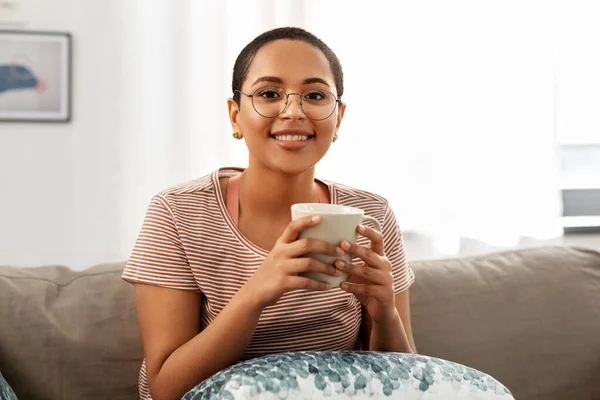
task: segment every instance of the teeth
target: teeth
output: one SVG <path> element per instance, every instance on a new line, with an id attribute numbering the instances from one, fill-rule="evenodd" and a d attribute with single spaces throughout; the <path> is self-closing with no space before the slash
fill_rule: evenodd
<path id="1" fill-rule="evenodd" d="M 275 136 L 276 140 L 285 141 L 301 141 L 308 140 L 309 137 L 305 135 L 283 135 L 279 136 Z"/>

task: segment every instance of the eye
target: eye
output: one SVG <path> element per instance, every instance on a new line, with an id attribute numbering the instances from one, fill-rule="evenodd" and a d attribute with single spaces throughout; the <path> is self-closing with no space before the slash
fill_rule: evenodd
<path id="1" fill-rule="evenodd" d="M 316 101 L 325 99 L 326 97 L 325 93 L 320 91 L 312 90 L 313 91 L 306 92 L 304 96 L 305 99 L 313 101 Z"/>
<path id="2" fill-rule="evenodd" d="M 266 89 L 259 91 L 258 96 L 264 99 L 279 99 L 281 96 L 278 90 L 274 89 Z"/>

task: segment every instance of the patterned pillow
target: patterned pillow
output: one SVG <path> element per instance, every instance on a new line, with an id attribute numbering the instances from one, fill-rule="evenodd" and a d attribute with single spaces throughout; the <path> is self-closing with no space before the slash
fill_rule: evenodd
<path id="1" fill-rule="evenodd" d="M 423 399 L 472 399 L 515 400 L 508 389 L 489 375 L 453 362 L 427 356 L 398 353 L 374 352 L 299 352 L 276 354 L 246 361 L 219 372 L 197 386 L 185 395 L 182 400 L 219 399 Z"/>
<path id="2" fill-rule="evenodd" d="M 8 384 L 0 372 L 0 400 L 17 400 L 17 398 L 13 390 L 12 389 Z"/>

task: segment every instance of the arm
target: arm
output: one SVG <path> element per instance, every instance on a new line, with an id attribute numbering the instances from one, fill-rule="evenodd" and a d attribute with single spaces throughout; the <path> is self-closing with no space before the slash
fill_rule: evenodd
<path id="1" fill-rule="evenodd" d="M 371 248 L 349 243 L 342 244 L 342 248 L 363 261 L 362 265 L 340 264 L 341 269 L 351 275 L 351 279 L 342 285 L 342 289 L 354 294 L 362 305 L 362 328 L 361 332 L 362 348 L 374 351 L 387 351 L 416 353 L 416 347 L 413 338 L 410 317 L 409 287 L 414 278 L 407 262 L 400 230 L 392 210 L 388 207 L 385 213 L 382 232 L 362 226 L 357 227 L 357 232 L 371 241 Z"/>
<path id="2" fill-rule="evenodd" d="M 153 237 L 163 233 L 160 240 L 149 243 L 143 239 L 136 248 L 157 247 L 170 256 L 136 258 L 145 268 L 132 269 L 127 275 L 129 279 L 136 278 L 135 294 L 138 316 L 146 361 L 147 377 L 151 395 L 156 400 L 179 399 L 196 385 L 217 372 L 239 361 L 253 335 L 263 309 L 277 302 L 284 293 L 297 289 L 324 290 L 330 289 L 325 283 L 299 276 L 302 272 L 318 272 L 336 276 L 340 274 L 334 267 L 309 258 L 298 258 L 303 254 L 314 253 L 336 256 L 336 246 L 320 241 L 305 239 L 297 240 L 299 232 L 317 224 L 321 221 L 307 217 L 291 222 L 270 253 L 255 273 L 232 298 L 215 319 L 200 333 L 201 296 L 199 292 L 170 287 L 158 287 L 139 280 L 143 272 L 155 266 L 161 266 L 152 272 L 156 275 L 162 274 L 162 283 L 170 280 L 182 288 L 194 288 L 195 282 L 191 275 L 182 283 L 182 275 L 190 269 L 183 255 L 176 250 L 180 248 L 177 235 L 167 230 L 169 226 L 163 223 L 155 226 Z M 178 265 L 169 262 L 181 258 Z"/>
<path id="3" fill-rule="evenodd" d="M 152 397 L 156 400 L 171 399 L 179 399 L 197 384 L 219 371 L 239 361 L 253 334 L 262 310 L 242 288 L 209 326 L 200 333 L 200 313 L 201 297 L 199 293 L 141 284 L 135 284 L 136 304 L 146 360 L 147 376 Z"/>
<path id="4" fill-rule="evenodd" d="M 191 388 L 219 370 L 232 364 L 239 359 L 254 332 L 261 310 L 247 295 L 248 291 L 242 288 L 209 326 L 200 334 L 201 297 L 180 237 L 175 215 L 165 196 L 157 195 L 151 201 L 141 230 L 123 275 L 124 279 L 135 284 L 135 295 L 138 318 L 146 361 L 147 379 L 154 400 L 179 399 Z"/>
<path id="5" fill-rule="evenodd" d="M 386 322 L 373 324 L 372 318 L 364 306 L 362 320 L 363 324 L 362 337 L 363 348 L 372 351 L 389 351 L 411 353 L 417 353 L 412 332 L 410 314 L 409 290 L 408 289 L 395 295 L 395 304 L 396 312 L 390 320 Z"/>

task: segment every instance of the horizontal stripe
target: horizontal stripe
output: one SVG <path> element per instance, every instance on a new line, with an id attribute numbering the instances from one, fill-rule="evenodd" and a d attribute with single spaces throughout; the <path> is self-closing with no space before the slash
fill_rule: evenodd
<path id="1" fill-rule="evenodd" d="M 127 282 L 150 284 L 174 289 L 201 291 L 202 297 L 200 323 L 202 329 L 209 325 L 263 262 L 267 252 L 250 242 L 239 230 L 228 215 L 219 185 L 219 177 L 230 176 L 240 172 L 233 169 L 222 169 L 204 177 L 170 188 L 156 195 L 151 201 L 139 235 L 122 276 Z M 265 309 L 260 318 L 253 336 L 243 355 L 242 360 L 285 351 L 336 351 L 360 349 L 361 306 L 355 297 L 338 288 L 325 292 L 298 290 L 284 294 L 276 304 Z M 329 187 L 332 203 L 361 208 L 381 223 L 386 257 L 392 265 L 395 294 L 406 290 L 415 279 L 408 265 L 398 224 L 385 199 L 375 194 L 329 182 L 323 182 Z M 139 393 L 142 400 L 150 399 L 145 360 L 139 373 Z M 358 245 L 368 246 L 370 241 L 359 235 Z"/>

